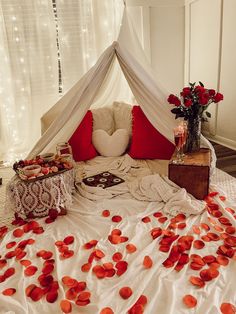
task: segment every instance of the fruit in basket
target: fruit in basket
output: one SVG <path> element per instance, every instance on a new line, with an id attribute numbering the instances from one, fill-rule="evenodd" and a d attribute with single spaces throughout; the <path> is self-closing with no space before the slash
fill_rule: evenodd
<path id="1" fill-rule="evenodd" d="M 49 171 L 49 167 L 42 167 L 41 170 L 42 174 L 45 175 L 49 174 L 50 170 Z"/>

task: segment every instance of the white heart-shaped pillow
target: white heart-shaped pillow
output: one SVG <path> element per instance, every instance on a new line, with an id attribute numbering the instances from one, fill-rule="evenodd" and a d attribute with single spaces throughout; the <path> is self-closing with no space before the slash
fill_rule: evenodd
<path id="1" fill-rule="evenodd" d="M 94 146 L 97 151 L 101 156 L 110 157 L 114 157 L 121 156 L 126 150 L 129 143 L 129 135 L 126 129 L 119 129 L 115 131 L 112 135 L 109 135 L 106 131 L 99 129 L 100 130 L 95 130 L 92 135 L 92 142 Z"/>

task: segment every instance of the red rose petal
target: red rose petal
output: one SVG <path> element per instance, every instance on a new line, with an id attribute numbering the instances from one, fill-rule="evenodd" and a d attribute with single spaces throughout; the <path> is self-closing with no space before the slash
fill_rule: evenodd
<path id="1" fill-rule="evenodd" d="M 57 247 L 60 247 L 64 245 L 65 243 L 62 241 L 56 241 L 55 244 Z"/>
<path id="2" fill-rule="evenodd" d="M 146 216 L 142 218 L 142 222 L 147 223 L 151 222 L 151 219 L 147 216 Z"/>
<path id="3" fill-rule="evenodd" d="M 170 250 L 170 246 L 168 245 L 160 245 L 159 250 L 159 251 L 164 252 L 168 252 Z"/>
<path id="4" fill-rule="evenodd" d="M 228 218 L 224 217 L 221 217 L 218 219 L 221 224 L 231 226 L 231 224 Z"/>
<path id="5" fill-rule="evenodd" d="M 35 287 L 36 289 L 36 285 L 34 284 L 30 284 L 32 285 L 27 286 L 25 290 L 26 295 L 28 298 Z"/>
<path id="6" fill-rule="evenodd" d="M 73 288 L 68 289 L 66 293 L 66 298 L 69 300 L 75 300 L 78 294 L 78 292 L 76 288 L 74 287 L 75 288 L 71 287 Z"/>
<path id="7" fill-rule="evenodd" d="M 122 260 L 123 257 L 121 253 L 119 252 L 117 252 L 113 254 L 112 258 L 114 262 L 118 262 L 118 261 Z"/>
<path id="8" fill-rule="evenodd" d="M 116 263 L 115 267 L 117 268 L 117 272 L 116 272 L 118 276 L 120 276 L 124 273 L 125 273 L 128 267 L 128 263 L 125 261 L 120 261 Z"/>
<path id="9" fill-rule="evenodd" d="M 24 271 L 25 276 L 32 276 L 37 272 L 38 268 L 35 266 L 28 266 Z"/>
<path id="10" fill-rule="evenodd" d="M 26 267 L 27 267 L 31 265 L 31 261 L 27 260 L 21 260 L 20 263 L 22 265 Z"/>
<path id="11" fill-rule="evenodd" d="M 166 268 L 170 268 L 174 266 L 174 262 L 172 261 L 168 258 L 161 264 Z"/>
<path id="12" fill-rule="evenodd" d="M 105 257 L 105 254 L 100 250 L 98 249 L 94 251 L 94 254 L 97 259 L 101 259 L 101 258 Z"/>
<path id="13" fill-rule="evenodd" d="M 0 269 L 1 269 L 6 266 L 7 263 L 6 259 L 1 259 L 0 262 Z"/>
<path id="14" fill-rule="evenodd" d="M 128 253 L 134 253 L 137 249 L 135 245 L 130 243 L 126 245 L 126 249 Z"/>
<path id="15" fill-rule="evenodd" d="M 202 249 L 205 245 L 206 244 L 202 241 L 200 240 L 196 240 L 193 242 L 193 246 L 197 249 Z"/>
<path id="16" fill-rule="evenodd" d="M 177 226 L 177 228 L 181 230 L 185 228 L 186 227 L 186 223 L 179 223 Z"/>
<path id="17" fill-rule="evenodd" d="M 2 291 L 2 293 L 3 295 L 8 296 L 13 296 L 11 295 L 15 294 L 16 290 L 15 288 L 8 288 Z"/>
<path id="18" fill-rule="evenodd" d="M 190 282 L 194 285 L 201 288 L 205 286 L 205 283 L 201 278 L 197 277 L 191 276 L 189 279 Z"/>
<path id="19" fill-rule="evenodd" d="M 46 298 L 47 302 L 52 303 L 53 303 L 57 300 L 58 296 L 58 292 L 56 291 L 51 291 L 47 293 Z"/>
<path id="20" fill-rule="evenodd" d="M 208 235 L 207 236 L 213 241 L 218 241 L 220 239 L 219 235 L 215 233 L 210 232 L 206 234 Z"/>
<path id="21" fill-rule="evenodd" d="M 15 243 L 17 242 L 13 241 L 11 242 L 10 242 L 6 244 L 6 248 L 9 249 L 15 246 L 17 244 Z"/>
<path id="22" fill-rule="evenodd" d="M 74 236 L 68 236 L 62 241 L 67 245 L 69 245 L 73 243 L 74 241 Z"/>
<path id="23" fill-rule="evenodd" d="M 193 225 L 192 229 L 194 233 L 199 235 L 201 232 L 200 228 L 196 225 Z"/>
<path id="24" fill-rule="evenodd" d="M 216 261 L 217 263 L 223 266 L 227 266 L 229 262 L 229 259 L 227 257 L 220 255 L 218 257 L 217 255 Z"/>
<path id="25" fill-rule="evenodd" d="M 152 267 L 153 263 L 152 259 L 148 256 L 145 256 L 143 260 L 143 264 L 144 268 L 148 269 Z"/>
<path id="26" fill-rule="evenodd" d="M 50 274 L 54 269 L 54 265 L 50 263 L 46 265 L 45 265 L 42 270 L 42 273 L 46 275 Z"/>
<path id="27" fill-rule="evenodd" d="M 161 223 L 163 223 L 169 219 L 166 217 L 160 217 L 159 219 L 158 217 L 158 222 Z"/>
<path id="28" fill-rule="evenodd" d="M 160 212 L 157 212 L 152 215 L 157 218 L 158 218 L 164 215 Z"/>
<path id="29" fill-rule="evenodd" d="M 44 231 L 43 227 L 39 227 L 33 230 L 34 235 L 35 234 L 42 234 Z"/>
<path id="30" fill-rule="evenodd" d="M 89 300 L 90 296 L 91 298 L 91 293 L 88 291 L 85 291 L 81 292 L 78 296 L 77 300 L 82 301 Z"/>
<path id="31" fill-rule="evenodd" d="M 63 285 L 64 283 L 67 287 L 71 287 L 74 286 L 77 282 L 78 281 L 68 276 L 64 276 L 62 279 Z"/>
<path id="32" fill-rule="evenodd" d="M 88 272 L 91 268 L 92 264 L 90 263 L 86 263 L 81 266 L 81 271 L 84 272 Z"/>
<path id="33" fill-rule="evenodd" d="M 40 289 L 42 288 L 36 286 L 35 289 L 34 287 L 30 293 L 29 297 L 34 301 L 39 301 L 42 297 L 44 294 L 43 289 Z"/>
<path id="34" fill-rule="evenodd" d="M 21 237 L 24 233 L 23 229 L 17 228 L 19 229 L 15 229 L 13 232 L 13 236 L 17 237 L 17 238 Z"/>
<path id="35" fill-rule="evenodd" d="M 112 217 L 112 221 L 114 222 L 118 222 L 117 223 L 121 221 L 122 219 L 122 217 L 118 215 L 116 215 Z"/>
<path id="36" fill-rule="evenodd" d="M 111 235 L 119 235 L 119 237 L 122 233 L 120 229 L 113 229 L 111 233 Z"/>
<path id="37" fill-rule="evenodd" d="M 124 299 L 128 299 L 132 294 L 133 293 L 131 288 L 129 287 L 124 287 L 120 289 L 119 292 L 120 296 Z"/>
<path id="38" fill-rule="evenodd" d="M 208 255 L 203 257 L 203 261 L 207 264 L 210 264 L 216 261 L 216 260 L 215 256 L 211 255 Z"/>
<path id="39" fill-rule="evenodd" d="M 108 210 L 103 210 L 102 215 L 104 217 L 109 217 L 110 215 L 110 211 Z"/>
<path id="40" fill-rule="evenodd" d="M 220 309 L 222 313 L 223 314 L 235 314 L 236 312 L 236 308 L 233 304 L 229 303 L 222 303 L 220 307 Z"/>
<path id="41" fill-rule="evenodd" d="M 70 301 L 66 300 L 61 300 L 60 305 L 60 307 L 62 311 L 63 312 L 67 314 L 67 313 L 71 313 L 72 309 L 72 306 Z"/>
<path id="42" fill-rule="evenodd" d="M 198 264 L 194 262 L 191 262 L 190 264 L 190 268 L 194 270 L 198 270 L 202 269 L 203 265 Z"/>
<path id="43" fill-rule="evenodd" d="M 15 274 L 15 268 L 11 267 L 12 268 L 8 268 L 4 273 L 4 277 L 7 278 L 8 278 Z"/>
<path id="44" fill-rule="evenodd" d="M 44 260 L 51 259 L 51 258 L 53 255 L 53 253 L 49 251 L 44 251 L 44 254 L 43 252 L 42 257 Z"/>
<path id="45" fill-rule="evenodd" d="M 76 305 L 81 306 L 85 306 L 89 304 L 90 302 L 89 298 L 88 300 L 81 301 L 79 300 L 76 301 Z"/>
<path id="46" fill-rule="evenodd" d="M 197 304 L 197 299 L 191 295 L 186 295 L 183 297 L 183 301 L 185 305 L 189 308 L 194 308 Z"/>
<path id="47" fill-rule="evenodd" d="M 113 310 L 109 307 L 106 307 L 102 309 L 99 314 L 114 314 Z"/>
<path id="48" fill-rule="evenodd" d="M 228 228 L 227 226 L 225 230 L 226 232 L 226 233 L 230 234 L 234 234 L 236 230 L 236 228 L 232 226 L 228 226 Z"/>

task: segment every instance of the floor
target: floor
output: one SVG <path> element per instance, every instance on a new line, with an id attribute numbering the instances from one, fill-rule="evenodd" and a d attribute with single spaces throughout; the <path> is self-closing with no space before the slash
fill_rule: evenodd
<path id="1" fill-rule="evenodd" d="M 212 142 L 213 145 L 216 153 L 217 159 L 217 168 L 218 168 L 224 171 L 232 176 L 236 178 L 236 151 L 228 148 L 216 143 Z"/>

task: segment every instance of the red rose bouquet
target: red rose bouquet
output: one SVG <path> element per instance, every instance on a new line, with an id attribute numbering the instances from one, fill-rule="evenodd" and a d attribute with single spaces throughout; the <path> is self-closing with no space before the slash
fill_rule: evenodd
<path id="1" fill-rule="evenodd" d="M 183 117 L 185 121 L 186 120 L 192 119 L 203 116 L 203 112 L 206 111 L 206 115 L 208 117 L 212 116 L 206 110 L 211 103 L 217 103 L 223 100 L 223 95 L 217 92 L 213 89 L 206 89 L 200 81 L 196 87 L 196 83 L 189 83 L 190 87 L 184 87 L 180 94 L 180 98 L 172 94 L 168 98 L 168 102 L 176 106 L 176 107 L 171 110 L 172 113 L 175 114 L 175 118 Z"/>
<path id="2" fill-rule="evenodd" d="M 217 92 L 213 89 L 208 89 L 204 87 L 203 83 L 199 82 L 199 86 L 194 83 L 189 83 L 189 87 L 184 87 L 180 94 L 180 97 L 173 95 L 174 94 L 169 95 L 168 100 L 169 103 L 175 106 L 171 111 L 175 116 L 175 118 L 183 118 L 188 121 L 188 137 L 186 143 L 186 152 L 198 151 L 200 148 L 201 122 L 201 120 L 207 120 L 203 115 L 204 112 L 206 112 L 206 116 L 210 118 L 211 114 L 207 110 L 208 106 L 212 103 L 217 103 L 223 100 L 223 95 Z"/>

